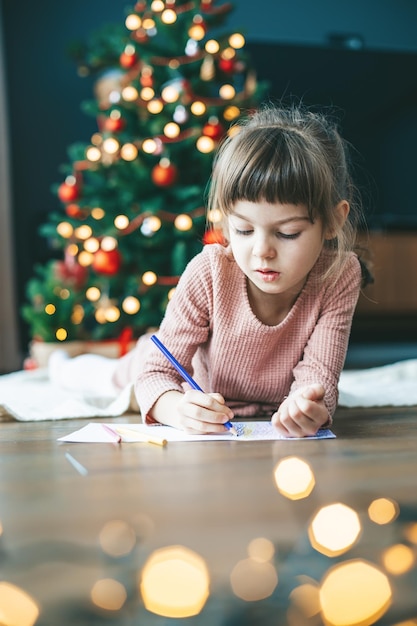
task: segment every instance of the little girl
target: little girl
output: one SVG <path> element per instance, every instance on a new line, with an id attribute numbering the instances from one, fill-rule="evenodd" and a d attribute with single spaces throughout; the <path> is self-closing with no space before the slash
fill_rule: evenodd
<path id="1" fill-rule="evenodd" d="M 352 319 L 362 283 L 361 263 L 353 251 L 360 214 L 348 167 L 346 147 L 331 119 L 298 107 L 280 108 L 268 105 L 248 118 L 222 144 L 215 159 L 208 200 L 208 211 L 221 213 L 225 245 L 209 244 L 189 263 L 180 280 L 157 334 L 161 341 L 198 383 L 204 392 L 188 388 L 177 371 L 146 335 L 140 338 L 134 350 L 115 363 L 113 381 L 119 389 L 132 381 L 142 418 L 147 423 L 159 422 L 193 433 L 221 433 L 226 431 L 225 423 L 237 416 L 270 418 L 281 435 L 295 437 L 312 435 L 331 422 L 338 398 L 338 380 L 345 360 Z"/>

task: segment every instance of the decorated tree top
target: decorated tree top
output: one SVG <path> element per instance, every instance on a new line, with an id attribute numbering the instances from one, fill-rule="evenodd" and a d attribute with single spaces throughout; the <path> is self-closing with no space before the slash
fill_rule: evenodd
<path id="1" fill-rule="evenodd" d="M 207 243 L 217 240 L 216 213 L 206 216 L 203 200 L 209 181 L 215 148 L 226 132 L 233 132 L 233 122 L 259 104 L 265 92 L 265 85 L 257 82 L 241 32 L 219 33 L 219 28 L 233 8 L 230 4 L 217 5 L 215 1 L 154 0 L 137 2 L 120 25 L 105 28 L 92 37 L 90 45 L 78 45 L 74 50 L 81 75 L 95 74 L 95 99 L 84 104 L 85 111 L 95 116 L 98 128 L 88 142 L 71 145 L 68 151 L 70 163 L 62 166 L 63 181 L 54 188 L 62 208 L 50 216 L 41 231 L 58 257 L 39 267 L 27 286 L 28 302 L 22 313 L 30 327 L 32 337 L 48 341 L 115 339 L 127 331 L 134 337 L 160 323 L 169 297 L 188 261 Z"/>

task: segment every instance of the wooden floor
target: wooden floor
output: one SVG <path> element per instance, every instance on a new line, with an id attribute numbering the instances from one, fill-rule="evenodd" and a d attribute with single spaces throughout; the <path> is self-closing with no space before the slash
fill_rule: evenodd
<path id="1" fill-rule="evenodd" d="M 182 624 L 215 626 L 258 625 L 316 626 L 327 623 L 316 603 L 323 581 L 336 565 L 360 560 L 378 569 L 387 579 L 393 595 L 377 620 L 362 623 L 393 624 L 417 618 L 417 409 L 338 410 L 333 429 L 337 439 L 264 442 L 171 442 L 164 448 L 145 443 L 125 444 L 70 444 L 57 442 L 57 438 L 86 424 L 84 420 L 32 423 L 0 423 L 0 571 L 0 623 L 9 623 L 1 617 L 4 580 L 30 595 L 40 611 L 36 621 L 10 623 L 59 626 L 91 624 L 142 625 Z M 145 579 L 145 565 L 155 551 L 175 546 L 190 551 L 206 565 L 210 593 L 200 613 L 187 619 L 162 617 L 151 610 L 138 584 Z M 340 502 L 356 514 L 360 528 L 351 548 L 336 554 L 313 548 L 312 521 L 319 510 Z M 316 483 L 310 495 L 293 501 L 284 493 L 278 471 L 289 456 L 307 462 Z M 127 597 L 109 609 L 91 594 L 98 580 L 115 579 Z M 381 497 L 393 505 L 396 512 L 390 523 L 377 523 L 370 518 L 369 506 Z M 389 565 L 387 551 L 398 545 L 406 547 L 412 563 L 398 557 L 396 566 Z M 316 591 L 307 603 L 299 602 L 296 590 L 306 586 Z M 135 417 L 121 417 L 113 422 L 134 421 Z M 114 588 L 106 596 L 118 598 Z"/>

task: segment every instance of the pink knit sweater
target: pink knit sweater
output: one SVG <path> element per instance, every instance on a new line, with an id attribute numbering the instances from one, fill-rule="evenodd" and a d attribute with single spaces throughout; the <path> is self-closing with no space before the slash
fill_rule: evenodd
<path id="1" fill-rule="evenodd" d="M 348 257 L 343 273 L 337 282 L 331 281 L 324 285 L 320 278 L 329 262 L 328 253 L 323 253 L 312 270 L 301 293 L 286 318 L 276 326 L 268 326 L 259 321 L 251 310 L 247 294 L 246 279 L 228 250 L 216 244 L 205 247 L 188 265 L 167 308 L 165 317 L 158 332 L 159 338 L 205 391 L 221 393 L 236 416 L 271 416 L 286 396 L 295 390 L 311 383 L 321 383 L 326 390 L 325 401 L 331 417 L 336 407 L 338 379 L 345 359 L 353 314 L 360 291 L 361 273 L 358 259 L 353 253 Z M 162 393 L 171 390 L 184 391 L 184 380 L 146 335 L 138 343 L 136 348 L 121 361 L 117 377 L 119 385 L 136 378 L 135 392 L 142 415 L 149 422 L 148 412 Z"/>

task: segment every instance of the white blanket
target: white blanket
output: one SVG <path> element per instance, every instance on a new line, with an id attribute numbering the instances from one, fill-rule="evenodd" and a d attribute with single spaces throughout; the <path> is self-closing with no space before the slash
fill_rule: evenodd
<path id="1" fill-rule="evenodd" d="M 94 395 L 83 392 L 68 391 L 50 380 L 46 368 L 30 371 L 22 371 L 0 376 L 0 419 L 13 419 L 21 421 L 34 421 L 79 418 L 110 417 L 119 416 L 129 411 L 137 411 L 132 392 L 132 385 L 127 386 L 118 394 L 109 395 L 108 389 L 96 390 Z M 417 406 L 417 358 L 374 368 L 362 370 L 342 371 L 339 384 L 339 406 L 349 407 Z"/>

